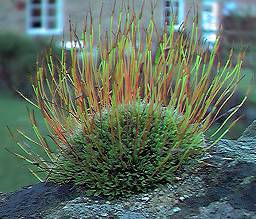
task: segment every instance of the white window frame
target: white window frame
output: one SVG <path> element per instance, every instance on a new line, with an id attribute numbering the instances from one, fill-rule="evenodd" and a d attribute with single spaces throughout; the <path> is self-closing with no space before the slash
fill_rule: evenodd
<path id="1" fill-rule="evenodd" d="M 175 10 L 174 7 L 174 3 L 177 2 L 178 4 L 178 15 L 175 19 L 177 24 L 174 24 L 174 29 L 177 30 L 179 29 L 181 25 L 184 20 L 184 0 L 165 0 L 163 1 L 164 7 L 164 23 L 166 20 L 166 11 L 169 10 L 171 15 L 170 17 L 170 21 L 171 23 L 172 15 L 175 14 L 174 11 Z M 166 7 L 166 2 L 169 2 L 170 3 L 170 7 Z"/>
<path id="2" fill-rule="evenodd" d="M 49 0 L 41 0 L 41 4 L 39 5 L 34 5 L 31 0 L 26 0 L 26 25 L 27 33 L 31 35 L 57 35 L 62 33 L 63 29 L 62 0 L 56 0 L 55 7 L 54 7 L 56 11 L 56 21 L 55 19 L 56 27 L 54 28 L 48 28 L 47 25 L 48 17 L 47 13 L 49 8 L 48 1 Z M 33 17 L 31 14 L 32 10 L 35 7 L 40 7 L 41 9 L 41 17 L 42 15 L 41 22 L 41 27 L 37 28 L 32 27 L 32 23 Z"/>
<path id="3" fill-rule="evenodd" d="M 225 16 L 231 15 L 235 13 L 236 13 L 237 7 L 236 3 L 232 2 L 224 2 L 223 8 L 222 10 L 222 14 Z"/>
<path id="4" fill-rule="evenodd" d="M 217 38 L 217 33 L 219 29 L 219 4 L 217 1 L 211 0 L 205 0 L 202 2 L 201 13 L 201 17 L 203 36 L 210 45 L 210 47 L 214 44 Z M 211 11 L 206 11 L 205 12 L 204 7 L 208 7 L 211 8 Z"/>
<path id="5" fill-rule="evenodd" d="M 202 27 L 204 30 L 211 31 L 217 31 L 218 29 L 219 22 L 218 21 L 218 11 L 219 7 L 218 6 L 218 2 L 211 0 L 212 1 L 207 0 L 209 1 L 204 1 L 202 5 Z M 212 10 L 211 12 L 205 11 L 204 8 L 205 6 L 211 8 Z M 211 21 L 209 22 L 208 23 L 208 18 Z"/>

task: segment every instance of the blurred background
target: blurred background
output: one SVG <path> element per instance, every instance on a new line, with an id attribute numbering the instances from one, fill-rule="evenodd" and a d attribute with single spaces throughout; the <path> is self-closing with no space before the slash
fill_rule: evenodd
<path id="1" fill-rule="evenodd" d="M 0 192 L 12 191 L 23 186 L 36 182 L 36 180 L 28 170 L 27 165 L 5 150 L 5 148 L 12 152 L 21 152 L 16 143 L 21 138 L 17 136 L 16 128 L 34 137 L 27 114 L 27 108 L 32 109 L 32 107 L 18 95 L 17 90 L 26 96 L 33 99 L 32 89 L 31 85 L 35 71 L 36 60 L 41 58 L 46 48 L 51 46 L 56 53 L 60 52 L 60 47 L 62 38 L 68 39 L 69 33 L 69 16 L 79 31 L 82 26 L 83 20 L 89 8 L 98 16 L 102 4 L 101 0 L 28 0 L 0 0 Z M 234 62 L 240 50 L 246 50 L 246 54 L 242 69 L 243 79 L 240 84 L 237 92 L 229 105 L 223 111 L 241 102 L 250 86 L 251 90 L 248 100 L 236 116 L 243 116 L 235 126 L 225 137 L 232 139 L 238 138 L 244 130 L 256 117 L 256 86 L 255 81 L 256 59 L 256 0 L 159 0 L 154 10 L 157 27 L 161 30 L 165 24 L 170 24 L 172 13 L 176 15 L 175 29 L 179 26 L 185 18 L 188 12 L 198 11 L 201 34 L 211 47 L 216 39 L 216 35 L 221 28 L 222 35 L 219 53 L 221 59 L 226 60 L 230 50 L 234 48 Z M 107 26 L 114 0 L 103 0 L 102 26 Z M 144 9 L 145 21 L 151 13 L 151 0 L 146 0 Z M 141 8 L 142 0 L 135 0 L 133 4 L 136 11 Z M 13 131 L 14 140 L 9 132 L 7 126 Z M 121 1 L 117 0 L 117 7 L 121 7 Z M 219 120 L 215 125 L 216 128 L 223 121 Z M 66 46 L 69 47 L 72 43 L 67 41 Z M 43 123 L 38 114 L 38 122 Z"/>

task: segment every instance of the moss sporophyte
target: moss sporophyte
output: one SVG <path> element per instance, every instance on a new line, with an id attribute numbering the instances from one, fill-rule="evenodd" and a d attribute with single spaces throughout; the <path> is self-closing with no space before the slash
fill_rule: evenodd
<path id="1" fill-rule="evenodd" d="M 217 57 L 220 35 L 211 50 L 206 50 L 201 41 L 196 18 L 189 30 L 185 21 L 176 32 L 174 26 L 175 19 L 159 33 L 156 28 L 153 15 L 146 25 L 142 21 L 143 6 L 139 14 L 128 7 L 118 11 L 113 9 L 108 30 L 103 32 L 100 21 L 97 28 L 98 35 L 94 36 L 95 25 L 91 13 L 86 17 L 83 31 L 80 38 L 71 25 L 70 32 L 71 42 L 75 42 L 70 50 L 65 49 L 64 42 L 61 57 L 54 57 L 51 53 L 37 66 L 36 79 L 33 85 L 35 100 L 27 100 L 39 109 L 48 129 L 49 140 L 41 132 L 31 111 L 30 117 L 37 140 L 33 140 L 20 131 L 25 140 L 40 147 L 48 157 L 39 155 L 33 151 L 33 147 L 28 147 L 28 142 L 19 143 L 25 154 L 16 154 L 45 173 L 45 180 L 60 183 L 72 183 L 83 186 L 87 195 L 101 195 L 113 198 L 146 191 L 160 184 L 171 182 L 176 170 L 193 155 L 204 152 L 208 146 L 205 142 L 205 133 L 214 122 L 223 106 L 227 103 L 234 93 L 240 78 L 241 59 L 237 60 L 236 64 L 231 63 L 231 55 L 226 63 L 220 63 Z M 232 122 L 228 128 L 223 130 L 223 127 L 241 105 L 231 109 L 229 116 L 215 133 L 210 137 L 219 136 L 215 142 L 208 141 L 210 145 L 216 143 L 237 121 Z M 31 168 L 31 172 L 39 178 L 37 172 Z M 80 47 L 75 46 L 79 42 Z"/>

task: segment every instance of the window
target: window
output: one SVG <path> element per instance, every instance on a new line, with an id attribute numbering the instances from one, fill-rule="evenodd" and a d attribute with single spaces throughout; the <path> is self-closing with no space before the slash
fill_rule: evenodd
<path id="1" fill-rule="evenodd" d="M 212 0 L 204 0 L 202 6 L 202 25 L 203 35 L 206 40 L 211 44 L 209 45 L 213 45 L 216 39 L 219 26 L 218 14 L 219 10 L 218 3 Z"/>
<path id="2" fill-rule="evenodd" d="M 62 31 L 62 19 L 61 0 L 26 0 L 28 1 L 27 8 L 27 31 L 29 34 L 33 34 L 37 35 L 42 34 L 42 35 L 47 34 L 51 35 L 54 34 L 60 34 Z"/>
<path id="3" fill-rule="evenodd" d="M 164 3 L 164 21 L 167 26 L 169 26 L 170 25 L 173 18 L 175 19 L 174 28 L 177 29 L 178 29 L 182 22 L 183 22 L 184 18 L 184 4 L 183 0 L 165 0 Z"/>
<path id="4" fill-rule="evenodd" d="M 232 2 L 225 2 L 222 10 L 222 14 L 225 16 L 228 16 L 234 14 L 237 10 L 238 12 L 237 8 L 236 3 Z"/>
<path id="5" fill-rule="evenodd" d="M 202 8 L 202 26 L 204 30 L 216 31 L 218 28 L 218 3 L 213 1 L 207 1 L 203 3 Z"/>

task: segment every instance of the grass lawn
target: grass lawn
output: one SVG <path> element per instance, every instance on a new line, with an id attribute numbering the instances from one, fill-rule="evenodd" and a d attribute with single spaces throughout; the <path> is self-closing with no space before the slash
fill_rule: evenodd
<path id="1" fill-rule="evenodd" d="M 256 111 L 256 83 L 255 72 L 251 69 L 246 68 L 242 68 L 241 71 L 242 78 L 238 85 L 238 96 L 237 100 L 236 105 L 238 105 L 246 95 L 249 90 L 248 97 L 248 98 L 243 107 L 243 108 L 247 108 L 248 106 L 255 111 Z M 243 116 L 245 115 L 243 110 L 240 115 L 242 116 L 242 117 L 238 122 L 224 137 L 230 139 L 236 139 L 241 136 L 244 131 L 251 123 L 251 121 L 247 121 L 243 120 Z M 210 132 L 217 129 L 218 128 L 220 124 L 214 124 L 211 129 Z M 252 117 L 251 120 L 256 119 Z M 225 127 L 228 128 L 227 124 Z"/>
<path id="2" fill-rule="evenodd" d="M 255 68 L 255 73 L 253 70 L 247 69 L 243 69 L 242 67 L 242 75 L 243 77 L 239 84 L 238 89 L 241 93 L 245 95 L 248 89 L 249 89 L 249 94 L 248 98 L 251 103 L 256 104 L 256 76 L 255 78 L 256 73 L 256 69 Z"/>
<path id="3" fill-rule="evenodd" d="M 37 181 L 33 175 L 28 171 L 26 162 L 20 160 L 13 155 L 6 151 L 4 148 L 7 148 L 11 151 L 15 152 L 20 151 L 19 147 L 13 140 L 10 135 L 6 126 L 8 125 L 15 134 L 15 129 L 19 129 L 33 137 L 33 133 L 27 114 L 26 106 L 31 107 L 26 101 L 22 101 L 20 98 L 16 98 L 9 94 L 1 91 L 0 96 L 0 155 L 0 192 L 12 191 L 23 186 L 32 184 Z"/>

